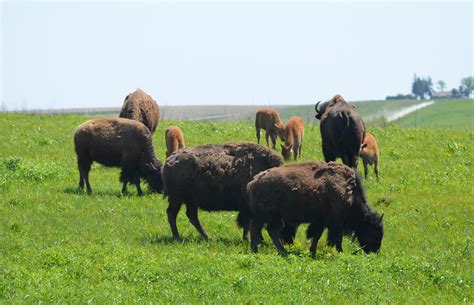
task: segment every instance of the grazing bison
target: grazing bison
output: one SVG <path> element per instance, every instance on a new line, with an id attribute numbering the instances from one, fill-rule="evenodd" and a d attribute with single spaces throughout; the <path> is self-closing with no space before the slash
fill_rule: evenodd
<path id="1" fill-rule="evenodd" d="M 324 229 L 328 227 L 328 245 L 335 245 L 338 251 L 342 252 L 342 235 L 354 233 L 365 252 L 374 252 L 379 250 L 383 236 L 383 222 L 381 217 L 368 206 L 364 189 L 359 176 L 356 171 L 344 165 L 335 163 L 319 163 L 310 162 L 299 164 L 293 164 L 267 170 L 255 176 L 253 180 L 248 184 L 247 189 L 251 214 L 250 228 L 252 252 L 258 252 L 258 244 L 261 240 L 261 230 L 265 224 L 275 246 L 280 253 L 286 253 L 280 241 L 280 232 L 285 224 L 293 226 L 303 223 L 310 223 L 306 236 L 312 240 L 310 252 L 314 257 L 318 241 Z"/>
<path id="2" fill-rule="evenodd" d="M 318 109 L 319 102 L 316 104 L 315 109 L 317 113 L 315 117 L 320 120 L 320 130 L 322 141 L 322 148 L 324 157 L 326 162 L 335 161 L 338 156 L 342 158 L 343 163 L 353 168 L 357 168 L 358 162 L 359 150 L 364 138 L 365 128 L 364 122 L 354 107 L 346 102 L 340 95 L 336 95 L 330 101 L 323 103 Z"/>
<path id="3" fill-rule="evenodd" d="M 261 171 L 284 164 L 282 159 L 270 149 L 253 143 L 243 142 L 232 142 L 221 145 L 206 145 L 179 150 L 168 157 L 163 168 L 164 195 L 168 197 L 169 205 L 167 209 L 168 219 L 174 239 L 180 239 L 176 224 L 176 218 L 182 204 L 186 205 L 186 214 L 188 218 L 204 239 L 208 240 L 208 235 L 200 223 L 198 217 L 198 208 L 208 211 L 230 210 L 239 211 L 237 222 L 243 229 L 243 238 L 247 239 L 249 220 L 249 214 L 246 196 L 246 186 L 253 176 Z"/>
<path id="4" fill-rule="evenodd" d="M 374 171 L 376 175 L 377 179 L 379 179 L 379 170 L 378 166 L 379 162 L 379 151 L 376 139 L 372 134 L 366 132 L 363 144 L 361 145 L 360 154 L 363 162 L 364 168 L 365 177 L 367 180 L 368 174 L 368 164 L 374 165 Z"/>
<path id="5" fill-rule="evenodd" d="M 284 142 L 285 125 L 281 119 L 279 113 L 274 110 L 267 108 L 262 108 L 257 111 L 255 120 L 256 136 L 259 145 L 260 143 L 260 130 L 263 129 L 267 132 L 265 134 L 267 146 L 269 146 L 269 137 L 271 138 L 272 148 L 275 149 L 277 135 Z"/>
<path id="6" fill-rule="evenodd" d="M 285 161 L 290 160 L 292 150 L 295 162 L 301 155 L 302 144 L 304 135 L 304 122 L 301 118 L 297 116 L 292 116 L 286 125 L 285 132 L 285 143 L 281 144 L 282 150 L 282 155 Z"/>
<path id="7" fill-rule="evenodd" d="M 113 119 L 97 119 L 88 121 L 76 128 L 74 136 L 75 149 L 77 156 L 80 178 L 79 187 L 83 190 L 85 181 L 88 193 L 92 192 L 88 177 L 92 162 L 95 161 L 103 165 L 110 167 L 121 167 L 122 171 L 120 176 L 120 180 L 123 184 L 122 192 L 126 193 L 127 183 L 131 183 L 135 184 L 139 195 L 143 195 L 140 186 L 140 178 L 144 178 L 147 182 L 152 190 L 160 193 L 162 189 L 161 176 L 161 163 L 156 157 L 153 149 L 151 133 L 142 123 L 127 119 L 119 118 Z"/>
<path id="8" fill-rule="evenodd" d="M 147 94 L 141 89 L 138 89 L 126 96 L 123 105 L 119 115 L 120 118 L 126 118 L 141 122 L 153 133 L 154 133 L 159 122 L 160 115 L 160 111 L 158 106 L 155 100 L 151 96 Z"/>
<path id="9" fill-rule="evenodd" d="M 166 157 L 167 157 L 177 150 L 185 147 L 184 137 L 182 132 L 180 128 L 177 126 L 171 126 L 166 129 L 165 134 L 166 148 L 167 146 Z"/>

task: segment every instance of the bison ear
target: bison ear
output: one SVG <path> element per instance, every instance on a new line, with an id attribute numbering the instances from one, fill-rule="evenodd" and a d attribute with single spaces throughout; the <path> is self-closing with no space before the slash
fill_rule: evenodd
<path id="1" fill-rule="evenodd" d="M 282 149 L 285 149 L 286 148 L 284 144 L 280 144 Z"/>

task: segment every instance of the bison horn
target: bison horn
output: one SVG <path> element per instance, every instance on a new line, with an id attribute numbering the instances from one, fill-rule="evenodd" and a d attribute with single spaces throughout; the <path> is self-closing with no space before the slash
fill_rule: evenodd
<path id="1" fill-rule="evenodd" d="M 384 214 L 382 214 L 376 222 L 376 224 L 380 224 L 382 222 Z"/>
<path id="2" fill-rule="evenodd" d="M 319 109 L 318 111 L 318 106 L 321 102 L 322 101 L 318 101 L 315 106 L 315 111 L 318 113 L 320 113 Z"/>

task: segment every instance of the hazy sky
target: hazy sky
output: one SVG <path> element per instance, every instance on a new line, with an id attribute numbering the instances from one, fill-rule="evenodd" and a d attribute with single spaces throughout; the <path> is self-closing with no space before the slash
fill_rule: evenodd
<path id="1" fill-rule="evenodd" d="M 382 99 L 387 95 L 409 92 L 413 75 L 430 76 L 436 81 L 442 79 L 450 88 L 459 86 L 461 77 L 473 75 L 473 2 L 405 2 L 391 3 L 369 2 L 223 2 L 40 2 L 2 1 L 1 6 L 1 72 L 0 101 L 8 110 L 19 109 L 121 106 L 125 96 L 139 86 L 164 105 L 227 104 L 307 104 L 320 99 L 327 99 L 338 93 L 350 100 Z"/>

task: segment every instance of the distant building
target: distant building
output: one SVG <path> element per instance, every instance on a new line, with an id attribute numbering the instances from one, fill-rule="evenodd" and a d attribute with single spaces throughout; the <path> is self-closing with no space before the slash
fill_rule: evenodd
<path id="1" fill-rule="evenodd" d="M 432 99 L 451 99 L 462 98 L 462 96 L 457 89 L 453 89 L 449 91 L 444 91 L 434 92 L 431 96 Z"/>

